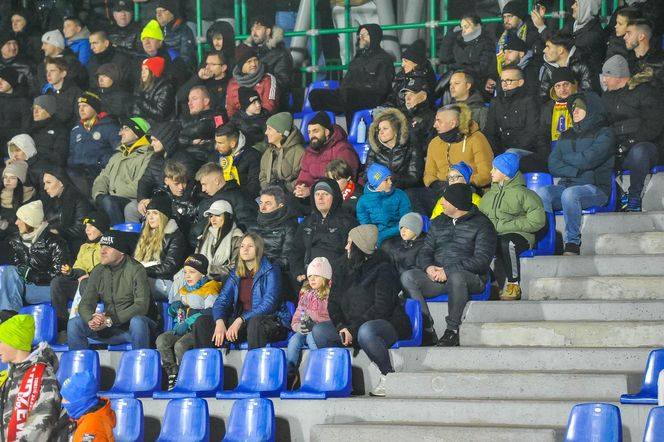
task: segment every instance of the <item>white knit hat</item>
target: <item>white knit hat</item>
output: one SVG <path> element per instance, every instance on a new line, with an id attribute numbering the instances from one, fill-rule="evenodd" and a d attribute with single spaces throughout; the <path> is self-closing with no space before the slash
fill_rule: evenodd
<path id="1" fill-rule="evenodd" d="M 44 221 L 44 217 L 43 206 L 41 200 L 37 200 L 21 206 L 16 213 L 17 218 L 21 220 L 31 227 L 36 228 L 40 226 Z"/>
<path id="2" fill-rule="evenodd" d="M 315 257 L 309 264 L 307 268 L 307 276 L 315 275 L 316 276 L 320 276 L 329 280 L 332 279 L 332 269 L 330 264 L 327 258 L 323 257 Z"/>
<path id="3" fill-rule="evenodd" d="M 26 154 L 27 159 L 34 157 L 37 153 L 35 142 L 31 136 L 27 134 L 19 134 L 10 139 L 8 143 L 7 142 L 9 156 L 11 157 L 11 153 L 9 150 L 9 145 L 13 144 Z"/>
<path id="4" fill-rule="evenodd" d="M 64 37 L 60 30 L 55 30 L 49 31 L 43 34 L 41 41 L 44 43 L 48 43 L 52 45 L 61 49 L 65 49 L 65 42 Z"/>

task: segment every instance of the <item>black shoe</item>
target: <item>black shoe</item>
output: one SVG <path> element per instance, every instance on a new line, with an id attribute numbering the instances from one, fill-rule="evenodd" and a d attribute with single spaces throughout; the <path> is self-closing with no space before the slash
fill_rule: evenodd
<path id="1" fill-rule="evenodd" d="M 579 245 L 572 243 L 566 243 L 564 246 L 563 255 L 573 256 L 576 255 L 580 255 L 580 245 Z"/>
<path id="2" fill-rule="evenodd" d="M 287 376 L 287 389 L 290 391 L 297 390 L 300 386 L 300 378 L 298 370 L 293 372 L 289 372 Z"/>
<path id="3" fill-rule="evenodd" d="M 450 347 L 459 346 L 459 332 L 454 330 L 446 329 L 444 335 L 437 341 L 437 346 L 444 347 Z"/>
<path id="4" fill-rule="evenodd" d="M 423 334 L 421 347 L 422 346 L 424 347 L 429 346 L 433 346 L 437 345 L 438 337 L 434 329 L 433 328 L 429 330 L 423 330 Z"/>
<path id="5" fill-rule="evenodd" d="M 175 387 L 177 379 L 177 374 L 169 374 L 168 377 L 168 391 L 171 391 Z"/>

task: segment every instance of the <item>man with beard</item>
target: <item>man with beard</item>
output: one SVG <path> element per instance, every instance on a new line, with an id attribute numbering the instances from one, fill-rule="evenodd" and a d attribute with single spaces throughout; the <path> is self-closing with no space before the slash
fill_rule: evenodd
<path id="1" fill-rule="evenodd" d="M 245 135 L 233 124 L 230 123 L 218 128 L 215 133 L 215 147 L 216 151 L 212 156 L 211 160 L 220 166 L 224 172 L 224 179 L 227 181 L 235 181 L 246 195 L 253 199 L 258 196 L 260 189 L 260 183 L 259 179 L 261 154 L 251 146 L 247 146 Z"/>
<path id="2" fill-rule="evenodd" d="M 228 85 L 226 100 L 226 108 L 229 118 L 240 109 L 239 94 L 239 88 L 244 87 L 251 88 L 257 91 L 261 99 L 261 105 L 270 115 L 278 111 L 280 93 L 278 83 L 275 77 L 266 71 L 266 66 L 259 59 L 255 49 L 240 45 L 236 51 L 237 64 L 233 71 L 233 76 Z"/>
<path id="3" fill-rule="evenodd" d="M 525 42 L 528 50 L 532 50 L 534 55 L 538 56 L 541 52 L 541 43 L 539 35 L 536 28 L 530 22 L 526 21 L 527 14 L 526 5 L 519 0 L 513 0 L 506 3 L 502 10 L 502 15 L 504 32 L 500 36 L 496 45 L 496 70 L 498 78 L 502 72 L 502 68 L 505 63 L 505 46 L 509 40 L 517 38 Z M 485 88 L 488 92 L 493 93 L 496 83 L 495 79 L 488 79 Z"/>
<path id="4" fill-rule="evenodd" d="M 664 93 L 664 54 L 659 48 L 651 46 L 652 30 L 652 26 L 648 20 L 644 19 L 637 19 L 632 21 L 628 24 L 624 39 L 626 47 L 629 52 L 630 72 L 634 75 L 642 73 L 647 76 L 651 75 L 653 84 L 658 88 L 660 92 Z M 652 70 L 651 74 L 648 70 Z"/>

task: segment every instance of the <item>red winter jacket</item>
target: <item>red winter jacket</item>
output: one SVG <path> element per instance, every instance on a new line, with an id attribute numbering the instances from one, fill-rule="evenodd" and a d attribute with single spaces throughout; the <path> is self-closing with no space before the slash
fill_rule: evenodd
<path id="1" fill-rule="evenodd" d="M 266 73 L 258 83 L 253 88 L 260 96 L 262 108 L 270 115 L 276 113 L 279 108 L 279 92 L 276 79 L 272 74 Z M 234 77 L 228 83 L 226 95 L 226 108 L 229 119 L 240 109 L 239 96 L 239 90 L 240 86 Z"/>
<path id="2" fill-rule="evenodd" d="M 356 179 L 359 166 L 359 160 L 356 152 L 352 146 L 347 142 L 347 135 L 343 128 L 335 124 L 334 131 L 326 144 L 320 152 L 310 148 L 305 149 L 305 153 L 302 159 L 297 184 L 304 184 L 309 187 L 317 180 L 326 176 L 325 174 L 327 165 L 334 159 L 343 159 L 349 164 L 353 172 L 353 179 Z"/>

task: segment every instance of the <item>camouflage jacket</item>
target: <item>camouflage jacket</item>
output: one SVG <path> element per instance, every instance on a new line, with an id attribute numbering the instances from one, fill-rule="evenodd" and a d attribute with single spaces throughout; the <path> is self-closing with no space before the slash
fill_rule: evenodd
<path id="1" fill-rule="evenodd" d="M 44 341 L 33 351 L 25 361 L 17 364 L 9 364 L 7 372 L 7 378 L 0 388 L 0 406 L 2 413 L 2 440 L 6 440 L 9 424 L 24 375 L 30 367 L 37 363 L 46 363 L 46 368 L 43 374 L 39 396 L 27 419 L 24 429 L 17 434 L 16 440 L 23 442 L 45 441 L 50 440 L 52 433 L 61 413 L 61 404 L 60 387 L 55 375 L 58 365 L 58 360 L 55 353 Z"/>

